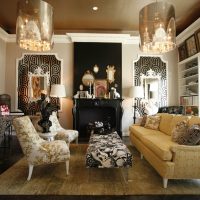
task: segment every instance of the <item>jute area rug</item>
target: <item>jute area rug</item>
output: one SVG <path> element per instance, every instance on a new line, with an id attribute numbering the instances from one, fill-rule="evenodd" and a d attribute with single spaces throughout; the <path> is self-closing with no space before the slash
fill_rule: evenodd
<path id="1" fill-rule="evenodd" d="M 70 172 L 69 176 L 65 176 L 65 164 L 63 163 L 48 165 L 36 166 L 33 171 L 32 179 L 29 181 L 26 180 L 28 172 L 28 166 L 24 157 L 2 174 L 0 176 L 0 195 L 173 195 L 183 195 L 187 194 L 192 195 L 200 195 L 200 180 L 169 180 L 168 187 L 166 190 L 162 186 L 162 180 L 155 170 L 150 166 L 146 160 L 141 160 L 138 152 L 134 147 L 130 146 L 129 147 L 133 155 L 133 161 L 134 159 L 133 167 L 129 171 L 129 179 L 132 179 L 132 182 L 125 182 L 123 174 L 125 174 L 123 169 L 89 169 L 85 167 L 85 156 L 87 145 L 83 144 L 76 145 L 73 143 L 70 147 L 71 154 L 70 163 Z"/>

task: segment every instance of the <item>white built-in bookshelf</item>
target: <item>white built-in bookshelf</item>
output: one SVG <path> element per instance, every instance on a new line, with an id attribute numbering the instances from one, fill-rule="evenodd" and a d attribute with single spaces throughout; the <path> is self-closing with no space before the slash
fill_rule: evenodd
<path id="1" fill-rule="evenodd" d="M 179 62 L 178 66 L 179 82 L 179 91 L 180 105 L 185 107 L 185 114 L 188 114 L 199 115 L 199 108 L 200 104 L 199 99 L 199 89 L 200 89 L 199 85 L 200 75 L 199 77 L 200 61 L 200 53 L 198 53 L 194 55 L 180 62 Z"/>

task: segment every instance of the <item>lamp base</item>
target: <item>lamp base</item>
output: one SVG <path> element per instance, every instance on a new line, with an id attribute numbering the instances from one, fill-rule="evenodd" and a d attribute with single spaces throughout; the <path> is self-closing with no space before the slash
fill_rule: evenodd
<path id="1" fill-rule="evenodd" d="M 134 125 L 136 121 L 136 109 L 137 107 L 135 102 L 134 104 L 134 112 L 133 121 Z"/>

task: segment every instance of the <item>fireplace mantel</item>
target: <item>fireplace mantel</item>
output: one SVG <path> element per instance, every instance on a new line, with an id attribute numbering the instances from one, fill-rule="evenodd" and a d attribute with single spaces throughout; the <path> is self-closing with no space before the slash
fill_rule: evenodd
<path id="1" fill-rule="evenodd" d="M 87 126 L 89 122 L 100 121 L 110 121 L 111 125 L 112 128 L 117 131 L 121 138 L 122 135 L 121 128 L 122 108 L 121 103 L 122 103 L 122 99 L 100 99 L 94 98 L 96 99 L 91 99 L 77 98 L 79 99 L 74 99 L 73 114 L 73 128 L 79 131 L 79 136 L 80 140 L 87 140 L 89 139 L 89 135 L 87 135 Z"/>

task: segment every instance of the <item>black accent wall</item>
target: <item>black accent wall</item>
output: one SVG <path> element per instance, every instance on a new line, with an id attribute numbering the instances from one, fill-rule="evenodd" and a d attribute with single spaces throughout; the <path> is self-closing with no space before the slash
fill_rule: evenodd
<path id="1" fill-rule="evenodd" d="M 115 66 L 116 71 L 115 74 L 115 82 L 110 84 L 109 87 L 116 87 L 118 93 L 119 92 L 121 96 L 122 94 L 122 47 L 121 43 L 93 43 L 75 42 L 74 45 L 74 83 L 73 92 L 75 95 L 78 90 L 79 92 L 79 87 L 82 82 L 82 77 L 87 70 L 91 71 L 95 77 L 95 79 L 106 79 L 107 77 L 106 69 L 108 65 Z M 93 68 L 95 64 L 99 66 L 99 71 L 100 72 L 96 73 L 93 72 Z M 84 85 L 84 90 L 89 90 L 89 88 L 85 86 Z"/>

